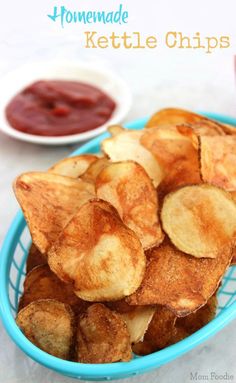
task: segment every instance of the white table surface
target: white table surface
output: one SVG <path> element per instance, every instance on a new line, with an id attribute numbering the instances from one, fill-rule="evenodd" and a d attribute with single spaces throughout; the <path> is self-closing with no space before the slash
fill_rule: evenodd
<path id="1" fill-rule="evenodd" d="M 175 54 L 164 52 L 160 55 L 156 52 L 148 52 L 144 55 L 140 52 L 119 53 L 109 50 L 105 52 L 89 52 L 79 49 L 77 40 L 65 31 L 64 35 L 54 33 L 45 27 L 42 31 L 29 34 L 27 28 L 17 16 L 17 12 L 13 15 L 14 27 L 9 28 L 9 23 L 1 26 L 5 35 L 1 33 L 0 44 L 1 57 L 0 62 L 0 75 L 4 76 L 8 71 L 26 62 L 62 57 L 92 61 L 110 68 L 121 75 L 128 83 L 133 93 L 133 105 L 126 121 L 149 115 L 159 108 L 167 106 L 177 106 L 197 110 L 202 110 L 236 116 L 236 95 L 235 91 L 232 54 L 216 54 L 209 56 L 201 54 L 191 54 L 187 53 Z M 162 383 L 177 382 L 191 382 L 191 372 L 206 375 L 212 371 L 221 374 L 227 373 L 234 376 L 233 382 L 236 382 L 235 348 L 236 340 L 235 322 L 229 325 L 214 337 L 182 357 L 159 369 L 143 376 L 125 380 L 125 382 L 158 382 Z M 14 140 L 0 133 L 0 244 L 2 242 L 10 223 L 18 209 L 11 187 L 12 182 L 16 176 L 22 172 L 32 170 L 43 170 L 72 151 L 77 146 L 54 147 L 38 146 Z M 0 383 L 67 383 L 75 381 L 61 376 L 46 369 L 33 362 L 20 351 L 9 338 L 0 322 Z M 37 6 L 36 10 L 46 4 L 46 0 L 42 0 Z M 13 1 L 8 1 L 5 6 L 10 9 Z"/>

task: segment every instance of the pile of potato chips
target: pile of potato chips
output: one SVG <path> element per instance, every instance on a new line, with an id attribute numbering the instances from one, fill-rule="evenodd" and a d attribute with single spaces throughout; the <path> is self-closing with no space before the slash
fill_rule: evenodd
<path id="1" fill-rule="evenodd" d="M 32 172 L 19 175 L 14 184 L 14 191 L 24 213 L 33 241 L 27 260 L 27 274 L 16 320 L 26 337 L 41 349 L 59 358 L 86 363 L 104 363 L 131 360 L 133 352 L 139 355 L 149 354 L 177 342 L 193 333 L 213 319 L 217 306 L 216 293 L 226 269 L 234 262 L 236 230 L 236 132 L 233 127 L 215 122 L 197 114 L 177 109 L 165 109 L 156 113 L 148 122 L 143 130 L 127 130 L 120 126 L 109 127 L 110 136 L 101 143 L 101 155 L 88 154 L 64 159 L 45 172 Z"/>

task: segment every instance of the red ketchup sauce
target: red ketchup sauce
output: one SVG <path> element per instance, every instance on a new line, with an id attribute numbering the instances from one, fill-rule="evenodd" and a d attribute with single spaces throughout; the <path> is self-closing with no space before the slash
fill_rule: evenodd
<path id="1" fill-rule="evenodd" d="M 116 106 L 115 102 L 101 90 L 93 86 L 87 84 L 74 81 L 54 80 L 46 81 L 42 80 L 34 83 L 25 88 L 12 99 L 5 109 L 6 117 L 10 125 L 15 129 L 30 134 L 44 136 L 62 136 L 80 133 L 92 130 L 105 123 L 111 116 Z"/>

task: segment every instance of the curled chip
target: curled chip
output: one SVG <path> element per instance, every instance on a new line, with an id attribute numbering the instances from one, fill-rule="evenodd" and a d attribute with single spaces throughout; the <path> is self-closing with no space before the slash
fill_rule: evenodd
<path id="1" fill-rule="evenodd" d="M 113 310 L 120 314 L 127 326 L 130 335 L 130 339 L 131 343 L 136 343 L 142 340 L 152 318 L 156 310 L 156 306 L 132 306 L 127 303 L 124 299 L 117 301 L 105 302 L 105 305 L 112 310 Z"/>
<path id="2" fill-rule="evenodd" d="M 37 266 L 46 264 L 47 263 L 47 259 L 46 256 L 39 251 L 34 244 L 32 244 L 29 250 L 29 251 L 26 264 L 26 273 L 29 273 L 33 268 Z"/>
<path id="3" fill-rule="evenodd" d="M 72 353 L 74 330 L 74 326 L 75 326 L 73 313 L 69 306 L 55 300 L 39 300 L 31 303 L 20 311 L 17 316 L 16 321 L 19 327 L 20 327 L 24 334 L 31 342 L 44 351 L 52 355 L 62 359 L 71 359 Z"/>
<path id="4" fill-rule="evenodd" d="M 201 185 L 185 186 L 167 195 L 164 200 L 161 212 L 161 217 L 163 228 L 171 240 L 178 249 L 188 254 L 198 257 L 208 257 L 213 258 L 218 256 L 222 252 L 222 248 L 228 245 L 230 247 L 235 240 L 236 228 L 236 205 L 228 192 L 211 185 L 203 184 Z"/>
<path id="5" fill-rule="evenodd" d="M 195 258 L 178 250 L 169 242 L 166 239 L 159 247 L 151 250 L 147 254 L 148 260 L 145 275 L 141 285 L 137 291 L 129 297 L 125 298 L 130 305 L 140 305 L 157 304 L 162 305 L 174 312 L 177 317 L 185 316 L 195 311 L 206 303 L 215 292 L 232 258 L 232 252 L 229 246 L 222 248 L 217 258 L 213 259 L 207 258 Z"/>
<path id="6" fill-rule="evenodd" d="M 200 150 L 201 172 L 202 177 L 204 181 L 215 185 L 223 188 L 229 191 L 233 191 L 236 190 L 236 136 L 226 136 L 222 137 L 218 136 L 212 137 L 202 136 L 204 137 L 200 137 Z"/>
<path id="7" fill-rule="evenodd" d="M 161 167 L 158 162 L 150 151 L 145 148 L 140 142 L 140 139 L 143 133 L 142 131 L 133 131 L 123 130 L 125 131 L 110 138 L 106 139 L 102 142 L 102 149 L 105 154 L 114 162 L 132 160 L 140 164 L 145 170 L 149 176 L 152 180 L 155 187 L 159 184 L 163 177 L 163 171 Z"/>
<path id="8" fill-rule="evenodd" d="M 140 342 L 132 346 L 133 352 L 138 355 L 145 355 L 161 349 L 167 346 L 172 338 L 175 331 L 175 327 L 176 317 L 171 311 L 163 307 L 157 307 L 156 311 L 149 325 L 144 337 L 143 341 Z"/>
<path id="9" fill-rule="evenodd" d="M 197 183 L 201 182 L 199 164 L 198 151 L 196 148 L 196 142 L 197 138 L 190 127 L 186 126 L 178 126 L 180 127 L 170 126 L 172 127 L 146 129 L 141 138 L 141 142 L 155 157 L 160 165 L 161 165 L 165 175 L 161 183 L 159 184 L 158 189 L 161 197 L 181 185 L 192 183 Z"/>
<path id="10" fill-rule="evenodd" d="M 152 128 L 162 126 L 169 126 L 181 124 L 190 124 L 198 135 L 205 135 L 209 136 L 220 135 L 225 135 L 224 130 L 222 125 L 201 115 L 184 110 L 175 108 L 167 108 L 159 111 L 151 117 L 146 126 L 148 128 Z"/>
<path id="11" fill-rule="evenodd" d="M 128 312 L 120 314 L 122 318 L 125 322 L 127 326 L 130 335 L 130 339 L 131 343 L 136 343 L 142 340 L 148 328 L 150 322 L 156 310 L 156 308 L 151 306 L 142 306 L 134 307 L 134 305 L 132 310 Z"/>
<path id="12" fill-rule="evenodd" d="M 62 280 L 73 283 L 76 295 L 85 300 L 92 301 L 96 301 L 117 300 L 129 295 L 137 289 L 141 283 L 145 269 L 145 256 L 140 241 L 133 231 L 124 225 L 115 209 L 107 202 L 100 200 L 92 200 L 82 206 L 63 230 L 54 244 L 49 250 L 48 255 L 48 262 L 50 267 Z"/>
<path id="13" fill-rule="evenodd" d="M 75 178 L 77 178 L 82 175 L 93 162 L 97 160 L 97 156 L 90 154 L 83 154 L 85 155 L 80 155 L 72 157 L 66 158 L 58 162 L 49 169 L 49 172 L 52 173 L 70 177 Z"/>
<path id="14" fill-rule="evenodd" d="M 81 179 L 87 182 L 94 184 L 99 173 L 110 163 L 108 158 L 104 157 L 100 157 L 102 158 L 99 158 L 91 164 L 85 172 L 81 177 Z"/>
<path id="15" fill-rule="evenodd" d="M 22 209 L 30 230 L 33 241 L 41 253 L 45 254 L 56 239 L 61 231 L 81 205 L 90 199 L 94 197 L 94 186 L 84 181 L 45 172 L 32 172 L 23 174 L 16 179 L 14 186 L 14 191 L 17 199 Z"/>
<path id="16" fill-rule="evenodd" d="M 82 314 L 78 321 L 77 340 L 77 361 L 84 363 L 107 363 L 119 361 L 128 361 L 132 358 L 129 333 L 125 323 L 120 315 L 109 309 L 102 304 L 93 304 L 88 308 L 86 313 Z"/>
<path id="17" fill-rule="evenodd" d="M 66 284 L 59 279 L 50 269 L 48 265 L 44 264 L 36 267 L 28 273 L 25 279 L 24 284 L 24 291 L 19 304 L 19 310 L 31 303 L 40 299 L 54 299 L 60 302 L 68 304 L 72 307 L 73 311 L 77 314 L 83 311 L 88 306 L 87 302 L 83 301 L 76 296 L 73 290 L 73 286 L 69 284 Z"/>
<path id="18" fill-rule="evenodd" d="M 97 178 L 95 186 L 96 192 L 98 197 L 111 203 L 117 210 L 121 218 L 126 225 L 136 233 L 144 248 L 152 247 L 161 243 L 164 237 L 163 233 L 160 226 L 158 214 L 158 201 L 156 191 L 151 180 L 143 168 L 138 164 L 132 161 L 125 161 L 111 164 L 101 171 Z"/>

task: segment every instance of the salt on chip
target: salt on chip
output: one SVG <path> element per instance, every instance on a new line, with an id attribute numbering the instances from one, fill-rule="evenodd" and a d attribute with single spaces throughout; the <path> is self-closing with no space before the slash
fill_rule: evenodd
<path id="1" fill-rule="evenodd" d="M 44 172 L 32 172 L 23 174 L 17 178 L 14 184 L 14 191 L 17 199 L 22 209 L 30 230 L 33 242 L 37 247 L 41 253 L 45 254 L 57 238 L 61 231 L 81 205 L 90 199 L 94 197 L 94 189 L 93 185 L 84 181 L 50 173 Z"/>
<path id="2" fill-rule="evenodd" d="M 160 246 L 147 252 L 147 265 L 144 277 L 141 285 L 137 291 L 125 300 L 132 305 L 139 305 L 158 304 L 166 307 L 179 317 L 188 315 L 197 310 L 207 302 L 217 289 L 223 276 L 229 265 L 232 257 L 232 250 L 228 245 L 222 249 L 217 258 L 213 259 L 209 258 L 196 258 L 182 252 L 177 249 L 166 239 Z"/>
<path id="3" fill-rule="evenodd" d="M 95 189 L 98 197 L 111 203 L 117 210 L 124 223 L 137 234 L 144 248 L 149 248 L 160 244 L 164 237 L 160 224 L 158 214 L 158 200 L 156 191 L 151 180 L 143 168 L 139 164 L 132 161 L 124 161 L 111 164 L 101 171 L 96 180 Z"/>
<path id="4" fill-rule="evenodd" d="M 206 117 L 192 112 L 181 109 L 173 108 L 167 108 L 159 111 L 152 116 L 145 126 L 148 128 L 153 128 L 163 126 L 168 126 L 182 124 L 190 124 L 198 135 L 205 135 L 209 136 L 220 135 L 225 135 L 224 130 L 221 124 Z"/>
<path id="5" fill-rule="evenodd" d="M 204 181 L 215 185 L 223 188 L 229 191 L 236 191 L 236 136 L 226 136 L 222 137 L 220 136 L 210 137 L 204 136 L 200 138 L 200 150 L 201 172 L 202 177 Z"/>
<path id="6" fill-rule="evenodd" d="M 145 355 L 161 349 L 168 345 L 174 333 L 175 329 L 176 316 L 169 310 L 163 307 L 159 306 L 156 311 L 149 325 L 144 337 L 143 341 L 140 342 L 132 346 L 133 352 L 138 355 Z"/>
<path id="7" fill-rule="evenodd" d="M 74 333 L 74 326 L 75 326 L 73 313 L 69 306 L 55 300 L 49 299 L 47 300 L 39 300 L 31 303 L 20 311 L 17 316 L 16 322 L 23 332 L 26 337 L 35 345 L 44 351 L 52 355 L 62 359 L 71 359 Z"/>
<path id="8" fill-rule="evenodd" d="M 82 363 L 110 363 L 120 361 L 128 361 L 132 358 L 130 342 L 130 338 L 127 327 L 125 323 L 119 314 L 112 311 L 103 305 L 98 303 L 90 306 L 85 313 L 80 316 L 78 321 L 77 338 L 77 360 Z"/>
<path id="9" fill-rule="evenodd" d="M 97 160 L 98 157 L 92 154 L 83 154 L 85 155 L 80 155 L 66 158 L 58 162 L 51 167 L 48 171 L 51 173 L 57 174 L 74 178 L 77 178 L 82 175 L 93 162 Z"/>
<path id="10" fill-rule="evenodd" d="M 73 283 L 76 295 L 85 300 L 90 301 L 96 301 L 117 300 L 129 295 L 137 289 L 141 283 L 145 269 L 145 256 L 140 241 L 133 231 L 124 225 L 114 207 L 102 200 L 92 200 L 82 206 L 63 230 L 48 252 L 48 262 L 50 267 L 62 280 Z"/>
<path id="11" fill-rule="evenodd" d="M 171 240 L 178 249 L 186 253 L 199 258 L 204 257 L 215 258 L 221 252 L 223 247 L 227 246 L 231 247 L 235 241 L 236 229 L 236 206 L 229 193 L 212 185 L 204 184 L 183 187 L 167 195 L 164 200 L 161 212 L 161 219 L 163 228 Z"/>
<path id="12" fill-rule="evenodd" d="M 149 176 L 152 180 L 155 187 L 159 184 L 163 177 L 163 171 L 160 165 L 151 152 L 144 147 L 140 142 L 141 137 L 143 133 L 142 131 L 134 130 L 126 130 L 118 134 L 113 137 L 105 139 L 102 143 L 102 149 L 105 154 L 109 157 L 112 162 L 117 162 L 121 161 L 132 160 L 140 164 L 145 170 Z"/>
<path id="13" fill-rule="evenodd" d="M 32 302 L 36 301 L 40 299 L 54 299 L 60 302 L 70 305 L 73 310 L 76 314 L 83 312 L 88 305 L 88 303 L 83 301 L 76 296 L 73 290 L 73 286 L 69 284 L 66 284 L 63 282 L 52 272 L 47 264 L 43 264 L 45 265 L 40 265 L 31 270 L 26 276 L 24 283 L 24 291 L 22 297 L 21 295 L 18 311 Z"/>

